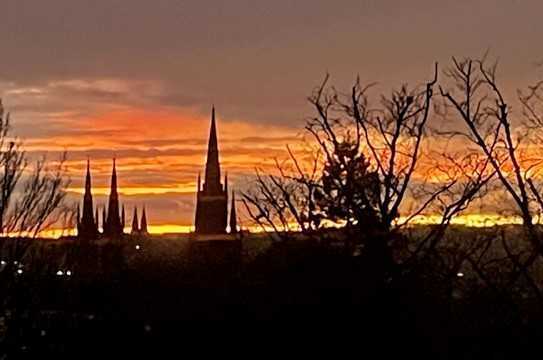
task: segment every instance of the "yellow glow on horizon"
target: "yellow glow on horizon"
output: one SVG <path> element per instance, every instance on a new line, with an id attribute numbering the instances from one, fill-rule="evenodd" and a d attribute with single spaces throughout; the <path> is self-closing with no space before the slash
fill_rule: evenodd
<path id="1" fill-rule="evenodd" d="M 165 225 L 149 225 L 148 228 L 149 233 L 152 234 L 158 235 L 162 234 L 175 233 L 189 233 L 194 231 L 194 227 L 190 225 L 163 224 Z"/>
<path id="2" fill-rule="evenodd" d="M 175 193 L 188 194 L 196 192 L 196 183 L 191 184 L 163 187 L 158 186 L 154 187 L 122 187 L 118 188 L 118 194 L 125 195 L 129 196 L 131 195 L 162 194 Z M 110 191 L 110 187 L 92 187 L 92 195 L 101 195 L 105 196 L 109 195 Z M 78 187 L 71 188 L 71 187 L 66 189 L 67 192 L 83 195 L 85 190 L 86 189 Z"/>
<path id="3" fill-rule="evenodd" d="M 466 214 L 464 215 L 459 215 L 451 220 L 451 225 L 461 225 L 469 227 L 487 227 L 507 225 L 522 225 L 522 219 L 518 216 L 511 215 L 507 216 L 495 214 Z M 437 215 L 422 215 L 411 220 L 410 225 L 433 225 L 441 223 L 441 216 Z M 407 219 L 400 217 L 397 223 L 401 223 Z"/>
<path id="4" fill-rule="evenodd" d="M 518 225 L 522 224 L 522 219 L 517 216 L 506 216 L 495 214 L 468 214 L 458 216 L 451 221 L 451 225 L 459 225 L 477 228 L 508 225 Z M 148 232 L 153 235 L 172 234 L 186 234 L 194 231 L 194 226 L 190 225 L 174 224 L 161 224 L 157 225 L 148 225 Z M 72 236 L 76 235 L 75 229 L 49 229 L 41 232 L 38 237 L 54 239 L 63 236 Z M 413 219 L 409 225 L 434 225 L 440 223 L 441 217 L 437 215 L 422 215 Z M 259 227 L 256 226 L 248 228 L 249 231 L 256 233 L 264 231 Z M 7 235 L 12 237 L 23 236 L 27 236 L 32 234 L 22 234 L 15 233 Z M 127 226 L 124 230 L 126 234 L 130 234 L 131 228 Z M 400 223 L 406 218 L 401 218 L 397 221 Z M 543 219 L 537 223 L 543 223 Z"/>

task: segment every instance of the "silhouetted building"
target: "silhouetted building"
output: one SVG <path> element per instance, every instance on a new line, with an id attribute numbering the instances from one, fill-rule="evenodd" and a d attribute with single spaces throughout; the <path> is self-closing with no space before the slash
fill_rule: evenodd
<path id="1" fill-rule="evenodd" d="M 114 158 L 111 182 L 111 186 L 107 211 L 105 205 L 102 209 L 102 234 L 106 237 L 112 239 L 117 239 L 123 237 L 126 220 L 125 206 L 120 207 L 117 185 L 116 162 Z M 91 182 L 90 163 L 88 160 L 83 205 L 83 213 L 81 214 L 79 204 L 77 208 L 77 225 L 78 237 L 84 239 L 96 239 L 100 236 L 99 227 L 99 214 L 98 205 L 94 211 L 91 189 Z M 137 209 L 134 210 L 134 214 L 132 226 L 132 234 L 144 235 L 148 235 L 146 211 L 144 207 L 142 216 L 141 223 L 138 222 Z"/>
<path id="2" fill-rule="evenodd" d="M 113 162 L 113 166 L 111 182 L 111 186 L 108 205 L 107 216 L 106 221 L 103 225 L 104 230 L 103 232 L 104 236 L 111 238 L 118 238 L 122 237 L 123 233 L 123 225 L 121 220 L 117 187 L 116 162 L 114 158 Z"/>
<path id="3" fill-rule="evenodd" d="M 204 183 L 202 188 L 200 182 L 200 175 L 198 179 L 197 200 L 195 222 L 195 232 L 198 234 L 226 234 L 227 222 L 227 199 L 228 195 L 226 177 L 224 186 L 222 185 L 221 180 L 218 146 L 215 117 L 215 110 L 213 106 L 205 173 Z"/>
<path id="4" fill-rule="evenodd" d="M 78 234 L 79 238 L 84 239 L 90 240 L 98 238 L 98 229 L 97 222 L 94 217 L 93 202 L 91 185 L 90 162 L 91 161 L 87 161 L 87 169 L 85 183 L 85 188 L 83 202 L 83 213 L 80 219 L 79 206 L 78 209 Z"/>
<path id="5" fill-rule="evenodd" d="M 148 230 L 146 212 L 145 207 L 143 207 L 141 222 L 139 221 L 138 216 L 137 207 L 135 207 L 132 219 L 132 222 L 131 235 L 148 235 Z"/>

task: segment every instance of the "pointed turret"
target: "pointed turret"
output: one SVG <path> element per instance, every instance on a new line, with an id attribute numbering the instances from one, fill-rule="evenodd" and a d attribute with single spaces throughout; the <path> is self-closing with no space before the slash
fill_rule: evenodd
<path id="1" fill-rule="evenodd" d="M 230 211 L 230 223 L 229 221 L 230 229 L 230 233 L 233 234 L 238 233 L 237 222 L 236 206 L 235 201 L 235 193 L 236 192 L 232 191 L 232 199 Z"/>
<path id="2" fill-rule="evenodd" d="M 131 233 L 132 235 L 136 235 L 139 234 L 140 230 L 138 222 L 138 216 L 137 207 L 134 207 L 134 210 L 132 220 L 132 226 Z"/>
<path id="3" fill-rule="evenodd" d="M 147 235 L 148 233 L 147 223 L 146 210 L 145 206 L 143 206 L 142 216 L 140 226 L 140 233 L 144 235 Z"/>
<path id="4" fill-rule="evenodd" d="M 85 183 L 85 187 L 83 203 L 83 211 L 79 221 L 80 221 L 78 236 L 82 238 L 89 239 L 95 239 L 97 236 L 97 227 L 96 222 L 94 216 L 93 204 L 92 191 L 91 179 L 90 164 L 90 160 L 87 160 L 87 165 Z"/>
<path id="5" fill-rule="evenodd" d="M 113 164 L 110 193 L 107 214 L 107 220 L 105 226 L 104 235 L 105 235 L 111 238 L 117 238 L 121 237 L 123 233 L 123 229 L 121 219 L 119 215 L 120 214 L 118 193 L 117 186 L 116 161 L 117 160 L 113 159 Z"/>

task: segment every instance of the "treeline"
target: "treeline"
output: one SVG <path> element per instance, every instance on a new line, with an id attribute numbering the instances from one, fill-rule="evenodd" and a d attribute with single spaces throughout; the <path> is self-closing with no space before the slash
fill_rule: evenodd
<path id="1" fill-rule="evenodd" d="M 359 257 L 372 264 L 375 284 L 388 288 L 409 278 L 424 279 L 431 275 L 448 290 L 442 295 L 451 306 L 468 298 L 467 293 L 473 294 L 471 300 L 474 305 L 486 291 L 511 312 L 526 310 L 526 303 L 543 305 L 541 264 L 543 253 L 541 227 L 536 223 L 543 211 L 542 181 L 540 176 L 543 115 L 543 82 L 536 81 L 524 90 L 517 90 L 517 99 L 509 100 L 499 81 L 497 63 L 484 59 L 453 59 L 444 69 L 436 64 L 430 79 L 421 86 L 402 85 L 388 94 L 373 94 L 373 84 L 363 84 L 358 77 L 351 88 L 342 91 L 331 85 L 329 76 L 307 97 L 315 112 L 306 121 L 303 146 L 288 146 L 285 159 L 277 159 L 273 171 L 257 170 L 254 183 L 243 195 L 243 202 L 251 220 L 280 242 L 290 242 L 294 232 L 300 232 L 316 243 L 321 243 L 330 226 L 340 227 L 345 235 L 344 254 Z M 496 227 L 480 230 L 468 237 L 461 231 L 450 231 L 451 221 L 476 203 L 517 215 L 523 222 L 519 228 Z M 434 226 L 412 226 L 417 218 L 429 214 L 440 218 Z"/>

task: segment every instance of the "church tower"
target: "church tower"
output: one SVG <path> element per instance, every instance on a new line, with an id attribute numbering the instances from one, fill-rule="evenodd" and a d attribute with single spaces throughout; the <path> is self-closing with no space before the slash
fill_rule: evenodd
<path id="1" fill-rule="evenodd" d="M 215 110 L 213 106 L 212 113 L 209 140 L 203 187 L 200 186 L 200 176 L 198 181 L 197 198 L 195 222 L 195 232 L 198 234 L 225 234 L 227 225 L 227 193 L 226 186 L 223 187 L 221 180 L 221 175 L 219 159 L 218 144 L 216 129 Z"/>
<path id="2" fill-rule="evenodd" d="M 118 238 L 122 237 L 123 233 L 123 228 L 120 215 L 119 201 L 117 187 L 116 162 L 114 158 L 113 162 L 113 166 L 111 182 L 111 186 L 106 221 L 104 225 L 104 236 L 111 238 Z"/>
<path id="3" fill-rule="evenodd" d="M 93 202 L 91 184 L 90 162 L 91 161 L 87 160 L 87 169 L 85 183 L 85 187 L 83 203 L 83 210 L 81 218 L 79 218 L 79 210 L 78 213 L 78 236 L 87 240 L 92 239 L 96 239 L 98 236 L 98 232 L 97 223 L 94 218 Z"/>

